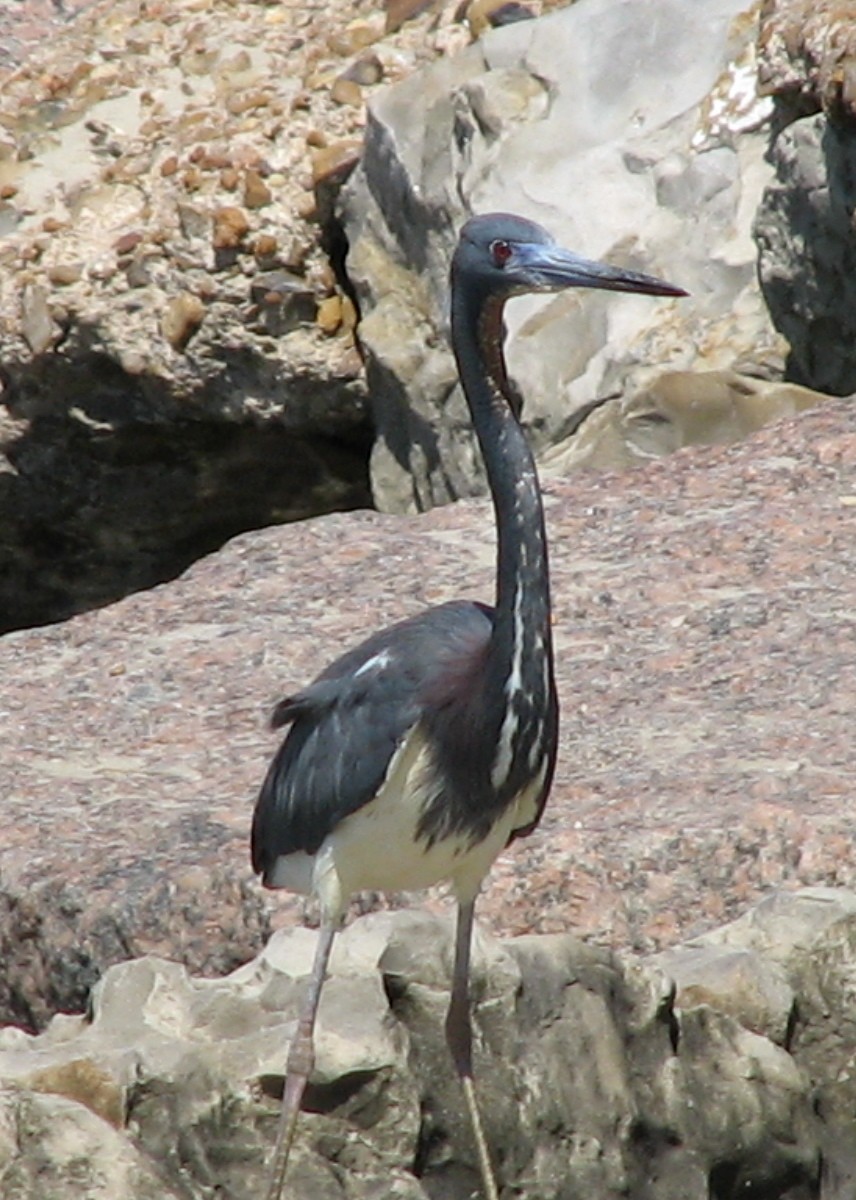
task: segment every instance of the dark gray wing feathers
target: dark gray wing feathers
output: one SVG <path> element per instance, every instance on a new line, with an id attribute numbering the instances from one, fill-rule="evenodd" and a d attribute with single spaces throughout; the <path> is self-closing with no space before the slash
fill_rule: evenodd
<path id="1" fill-rule="evenodd" d="M 252 834 L 252 865 L 257 872 L 269 872 L 278 857 L 298 850 L 314 854 L 337 823 L 369 802 L 379 790 L 394 752 L 410 728 L 419 721 L 438 673 L 444 671 L 458 650 L 488 641 L 494 613 L 485 606 L 460 601 L 436 607 L 380 632 L 337 660 L 303 691 L 278 703 L 271 723 L 291 726 L 266 775 L 255 811 Z"/>

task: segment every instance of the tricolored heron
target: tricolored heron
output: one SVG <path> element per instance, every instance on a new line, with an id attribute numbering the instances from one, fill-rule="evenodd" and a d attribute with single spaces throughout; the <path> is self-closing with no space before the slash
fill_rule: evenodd
<path id="1" fill-rule="evenodd" d="M 269 1200 L 279 1199 L 302 1096 L 313 1065 L 313 1027 L 333 939 L 353 893 L 363 890 L 420 889 L 446 880 L 459 903 L 454 968 L 445 1034 L 468 1107 L 486 1200 L 498 1195 L 474 1089 L 468 984 L 471 936 L 475 898 L 494 859 L 513 839 L 529 834 L 539 821 L 551 784 L 557 751 L 558 707 L 553 668 L 547 548 L 540 491 L 533 459 L 510 399 L 502 346 L 504 303 L 517 294 L 584 287 L 678 297 L 685 292 L 653 277 L 589 261 L 559 247 L 541 226 L 516 216 L 492 213 L 471 218 L 462 229 L 451 267 L 451 328 L 454 353 L 486 469 L 495 512 L 498 546 L 495 607 L 461 599 L 434 607 L 375 634 L 335 661 L 309 687 L 276 705 L 272 724 L 291 727 L 268 771 L 254 812 L 251 859 L 265 886 L 315 894 L 320 902 L 321 927 L 308 996 L 290 1047 Z"/>

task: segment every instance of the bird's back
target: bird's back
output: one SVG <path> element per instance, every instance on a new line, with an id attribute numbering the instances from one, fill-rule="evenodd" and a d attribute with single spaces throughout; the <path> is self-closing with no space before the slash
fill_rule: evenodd
<path id="1" fill-rule="evenodd" d="M 274 726 L 290 724 L 290 730 L 270 766 L 257 802 L 252 829 L 252 866 L 271 886 L 277 859 L 296 854 L 314 855 L 341 822 L 371 802 L 379 793 L 396 754 L 410 731 L 417 727 L 429 711 L 434 715 L 456 704 L 463 713 L 467 708 L 467 689 L 475 689 L 493 626 L 493 609 L 470 602 L 457 601 L 435 607 L 373 635 L 335 661 L 304 690 L 280 703 L 274 711 Z"/>

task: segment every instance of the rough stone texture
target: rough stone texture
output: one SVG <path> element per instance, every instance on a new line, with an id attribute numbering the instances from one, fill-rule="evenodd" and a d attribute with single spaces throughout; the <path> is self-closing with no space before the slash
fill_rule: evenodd
<path id="1" fill-rule="evenodd" d="M 41 1094 L 0 1087 L 0 1182 L 5 1200 L 177 1200 L 187 1194 L 166 1185 L 157 1163 L 136 1150 L 133 1143 L 83 1105 L 54 1094 Z"/>
<path id="2" fill-rule="evenodd" d="M 791 346 L 786 372 L 791 380 L 834 394 L 849 394 L 856 386 L 856 327 L 854 321 L 856 254 L 853 235 L 856 195 L 856 5 L 850 0 L 822 0 L 818 4 L 795 0 L 771 0 L 763 7 L 759 39 L 759 80 L 762 90 L 777 99 L 769 157 L 776 173 L 766 189 L 755 220 L 755 234 L 759 251 L 759 275 L 772 320 Z"/>
<path id="3" fill-rule="evenodd" d="M 796 107 L 813 110 L 821 107 L 832 116 L 856 117 L 856 4 L 851 0 L 764 0 L 759 37 L 759 80 L 764 91 L 785 98 Z"/>
<path id="4" fill-rule="evenodd" d="M 593 405 L 590 411 L 577 414 L 568 437 L 546 451 L 541 460 L 544 476 L 563 475 L 579 467 L 618 469 L 639 465 L 691 445 L 728 444 L 746 437 L 770 422 L 794 415 L 829 399 L 825 394 L 791 384 L 753 378 L 735 371 L 709 371 L 705 372 L 668 372 L 655 378 L 649 386 L 631 394 L 612 397 Z"/>
<path id="5" fill-rule="evenodd" d="M 0 79 L 17 68 L 32 50 L 41 42 L 61 35 L 62 26 L 79 12 L 93 4 L 96 0 L 61 0 L 61 4 L 53 0 L 4 0 L 0 7 Z"/>
<path id="6" fill-rule="evenodd" d="M 66 27 L 33 34 L 49 10 L 28 0 L 15 27 L 0 9 L 10 46 L 26 25 L 32 56 L 5 73 L 0 99 L 0 630 L 57 619 L 167 578 L 241 529 L 369 503 L 369 447 L 374 497 L 383 509 L 412 510 L 481 490 L 480 472 L 439 315 L 445 303 L 447 260 L 457 226 L 471 208 L 512 207 L 534 214 L 579 249 L 671 275 L 695 294 L 680 305 L 600 295 L 521 303 L 511 313 L 511 369 L 525 385 L 529 429 L 538 448 L 564 437 L 571 414 L 611 395 L 599 419 L 624 408 L 664 365 L 779 376 L 787 346 L 770 322 L 757 286 L 750 220 L 771 170 L 764 158 L 772 103 L 757 92 L 754 43 L 757 9 L 746 0 L 658 0 L 654 10 L 623 0 L 601 0 L 491 31 L 490 20 L 533 15 L 557 5 L 417 4 L 392 13 L 370 0 L 338 4 L 332 30 L 327 5 L 196 0 L 170 7 L 103 0 Z M 838 362 L 851 356 L 849 258 L 839 254 L 840 215 L 817 214 L 820 264 L 802 301 L 799 257 L 786 213 L 769 235 L 768 290 L 780 330 L 793 339 L 798 378 L 808 378 L 801 338 L 824 366 L 811 377 L 840 392 L 856 386 Z M 347 237 L 335 217 L 338 192 L 359 159 L 367 120 L 366 154 L 346 203 Z M 361 303 L 360 345 L 368 351 L 371 398 L 354 340 L 354 287 Z M 563 461 L 596 461 L 584 436 Z M 674 444 L 674 429 L 659 429 L 656 444 Z"/>
<path id="7" fill-rule="evenodd" d="M 473 965 L 478 1077 L 489 1141 L 504 1195 L 525 1195 L 528 1200 L 564 1200 L 582 1194 L 612 1200 L 630 1194 L 643 1200 L 725 1200 L 751 1194 L 773 1200 L 815 1200 L 825 1123 L 813 1104 L 833 1083 L 840 1056 L 797 1055 L 750 1029 L 755 1011 L 732 996 L 730 1016 L 679 992 L 659 967 L 586 945 L 566 934 L 495 941 L 478 933 Z M 275 1128 L 284 1057 L 314 947 L 314 934 L 296 929 L 278 933 L 259 957 L 223 981 L 192 979 L 178 965 L 150 957 L 111 968 L 95 988 L 88 1017 L 60 1017 L 37 1039 L 10 1028 L 0 1036 L 0 1188 L 10 1200 L 46 1200 L 45 1180 L 53 1184 L 52 1200 L 135 1200 L 152 1195 L 150 1179 L 157 1172 L 164 1196 L 201 1200 L 214 1189 L 233 1200 L 259 1196 Z M 452 956 L 452 925 L 440 918 L 414 912 L 376 915 L 356 922 L 337 941 L 319 1013 L 316 1060 L 289 1178 L 293 1200 L 470 1200 L 477 1187 L 473 1147 L 442 1034 Z M 832 919 L 799 940 L 820 965 L 793 977 L 804 1043 L 823 1037 L 824 1017 L 812 1007 L 811 995 L 832 975 L 842 980 L 853 967 L 856 896 L 827 892 Z M 762 969 L 789 955 L 787 918 L 756 956 Z M 852 995 L 841 995 L 834 1027 L 852 1053 Z M 48 1112 L 51 1135 L 35 1140 Z M 791 909 L 813 904 L 798 894 Z M 76 1177 L 67 1169 L 76 1150 Z M 826 1167 L 838 1163 L 833 1146 Z"/>
<path id="8" fill-rule="evenodd" d="M 648 949 L 672 944 L 736 914 L 749 900 L 775 885 L 853 884 L 856 865 L 848 808 L 854 710 L 853 598 L 856 410 L 851 401 L 833 401 L 732 447 L 684 451 L 640 470 L 549 481 L 546 504 L 554 575 L 555 631 L 563 715 L 560 760 L 553 795 L 540 830 L 499 858 L 479 910 L 490 927 L 501 932 L 577 930 L 597 940 Z M 0 641 L 3 737 L 0 741 L 0 865 L 13 916 L 2 1003 L 12 1019 L 42 1021 L 47 1007 L 80 1004 L 82 984 L 111 962 L 151 950 L 181 958 L 194 969 L 218 970 L 259 945 L 265 927 L 246 858 L 251 805 L 276 739 L 263 730 L 264 712 L 368 630 L 454 596 L 493 597 L 492 515 L 484 502 L 465 502 L 406 519 L 367 513 L 335 516 L 243 536 L 167 585 L 51 628 L 13 633 Z M 282 896 L 271 903 L 278 922 L 293 922 L 304 910 L 301 900 Z M 58 987 L 46 1000 L 45 979 Z"/>
<path id="9" fill-rule="evenodd" d="M 759 274 L 772 318 L 791 344 L 788 375 L 798 383 L 843 396 L 856 388 L 856 243 L 853 220 L 856 209 L 856 128 L 834 124 L 819 113 L 788 124 L 772 141 L 771 158 L 777 174 L 765 191 L 756 219 L 755 231 L 759 249 Z"/>
<path id="10" fill-rule="evenodd" d="M 756 94 L 754 48 L 756 10 L 742 0 L 662 0 L 641 7 L 631 0 L 593 0 L 541 19 L 494 30 L 474 46 L 377 95 L 370 106 L 363 159 L 342 193 L 343 217 L 350 247 L 346 266 L 362 304 L 360 338 L 365 352 L 377 440 L 371 459 L 375 501 L 385 510 L 414 511 L 473 491 L 480 474 L 443 327 L 447 264 L 458 226 L 470 211 L 515 210 L 543 221 L 560 240 L 586 254 L 656 273 L 689 289 L 691 299 L 667 303 L 602 293 L 521 299 L 508 309 L 510 367 L 526 394 L 525 418 L 537 448 L 560 437 L 568 416 L 598 397 L 639 389 L 664 368 L 731 369 L 740 358 L 763 374 L 780 368 L 785 346 L 773 329 L 758 287 L 751 218 L 771 170 L 764 160 L 771 101 Z"/>
<path id="11" fill-rule="evenodd" d="M 788 1046 L 792 1035 L 796 1001 L 794 993 L 779 963 L 768 961 L 754 950 L 701 943 L 661 951 L 653 960 L 676 984 L 676 1005 L 684 1009 L 705 1005 L 730 1014 L 752 1031 L 763 1035 L 778 1044 Z"/>
<path id="12" fill-rule="evenodd" d="M 853 956 L 856 933 L 856 896 L 838 889 L 814 888 L 795 894 L 774 894 L 727 926 L 712 931 L 699 940 L 710 948 L 736 949 L 756 955 L 786 977 L 797 998 L 789 1045 L 797 1061 L 813 1081 L 816 1108 L 821 1120 L 821 1146 L 825 1160 L 823 1198 L 852 1196 L 856 1185 L 856 1138 L 851 1117 L 856 1096 L 852 1067 L 854 1051 L 852 1043 L 854 1023 Z"/>
<path id="13" fill-rule="evenodd" d="M 69 24 L 44 22 L 50 6 L 27 0 L 14 21 L 0 8 L 0 25 L 13 49 L 30 45 L 27 59 L 0 67 L 0 630 L 57 619 L 163 580 L 242 529 L 370 503 L 368 461 L 371 433 L 362 365 L 352 337 L 356 313 L 341 285 L 342 240 L 329 220 L 336 192 L 358 158 L 366 100 L 374 90 L 471 40 L 466 24 L 444 7 L 385 36 L 383 8 L 372 0 L 336 4 L 333 29 L 329 5 L 286 0 L 274 5 L 207 0 L 171 5 L 102 0 Z M 334 85 L 348 81 L 356 96 L 340 103 Z"/>

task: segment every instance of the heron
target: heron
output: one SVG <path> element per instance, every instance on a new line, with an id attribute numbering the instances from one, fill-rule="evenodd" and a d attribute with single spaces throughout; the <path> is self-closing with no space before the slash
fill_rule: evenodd
<path id="1" fill-rule="evenodd" d="M 263 780 L 252 823 L 252 863 L 264 886 L 315 895 L 320 904 L 320 929 L 308 991 L 290 1046 L 268 1200 L 280 1200 L 304 1090 L 314 1065 L 313 1036 L 317 1010 L 333 942 L 353 894 L 366 890 L 416 890 L 446 882 L 457 901 L 453 970 L 445 1034 L 468 1114 L 485 1199 L 498 1200 L 498 1191 L 474 1084 L 469 974 L 475 899 L 496 856 L 514 840 L 530 834 L 538 824 L 549 793 L 557 755 L 559 709 L 554 675 L 547 543 L 539 481 L 507 375 L 503 346 L 505 302 L 520 294 L 581 287 L 677 297 L 687 293 L 652 276 L 588 260 L 563 248 L 538 224 L 513 214 L 495 213 L 472 217 L 462 226 L 450 269 L 452 346 L 493 501 L 497 540 L 495 604 L 453 599 L 375 633 L 331 663 L 308 687 L 276 704 L 272 727 L 290 727 Z"/>

